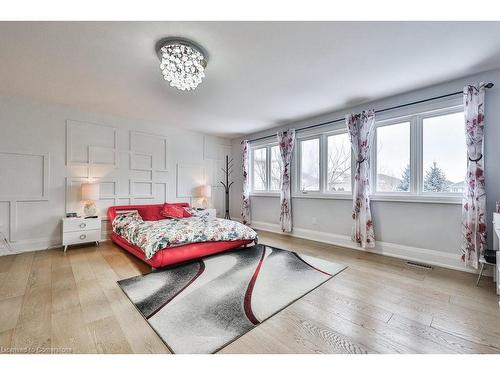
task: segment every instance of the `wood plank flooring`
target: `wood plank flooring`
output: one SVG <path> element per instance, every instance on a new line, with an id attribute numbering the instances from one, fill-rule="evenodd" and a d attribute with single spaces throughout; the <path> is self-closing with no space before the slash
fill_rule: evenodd
<path id="1" fill-rule="evenodd" d="M 438 268 L 428 271 L 410 268 L 401 260 L 260 231 L 260 243 L 300 252 L 347 265 L 346 270 L 223 349 L 221 353 L 500 353 L 500 312 L 492 278 L 483 278 L 480 287 L 475 287 L 475 275 Z M 66 254 L 59 249 L 4 256 L 0 258 L 0 352 L 138 353 L 169 353 L 168 349 L 146 322 L 116 284 L 117 280 L 149 272 L 149 267 L 111 243 L 107 242 L 98 247 L 89 246 L 71 247 Z"/>

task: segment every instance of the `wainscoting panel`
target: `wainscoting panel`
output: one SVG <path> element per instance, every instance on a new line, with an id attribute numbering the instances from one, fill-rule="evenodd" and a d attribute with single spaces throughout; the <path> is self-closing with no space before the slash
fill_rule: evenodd
<path id="1" fill-rule="evenodd" d="M 83 110 L 15 96 L 0 96 L 1 117 L 0 156 L 0 230 L 10 242 L 10 247 L 0 245 L 0 255 L 43 249 L 53 246 L 61 246 L 61 218 L 68 212 L 84 213 L 80 190 L 82 182 L 100 182 L 100 199 L 95 203 L 103 216 L 110 205 L 122 205 L 185 201 L 189 199 L 176 197 L 177 164 L 201 165 L 199 180 L 210 184 L 214 166 L 211 161 L 204 159 L 204 146 L 213 151 L 211 155 L 217 157 L 218 147 L 230 145 L 230 141 L 219 137 L 207 136 L 201 133 L 170 127 L 167 121 L 159 122 L 138 121 L 130 118 L 87 112 Z M 105 229 L 102 233 L 103 240 L 108 233 Z M 109 228 L 109 223 L 104 223 L 103 228 Z"/>
<path id="2" fill-rule="evenodd" d="M 96 205 L 101 216 L 106 217 L 107 207 L 115 205 L 159 203 L 167 201 L 168 195 L 168 148 L 167 137 L 133 130 L 128 131 L 129 144 L 123 149 L 118 148 L 119 130 L 113 127 L 78 121 L 67 120 L 67 146 L 66 212 L 76 212 L 81 213 L 83 208 L 80 191 L 80 187 L 83 182 L 100 182 L 100 198 Z"/>
<path id="3" fill-rule="evenodd" d="M 150 156 L 152 164 L 150 168 L 157 171 L 168 171 L 168 145 L 167 138 L 161 135 L 156 135 L 154 134 L 136 131 L 130 131 L 130 151 L 138 156 Z"/>
<path id="4" fill-rule="evenodd" d="M 66 120 L 66 165 L 81 165 L 102 164 L 107 163 L 113 165 L 117 165 L 117 159 L 116 152 L 118 148 L 118 130 L 114 127 L 72 120 Z M 108 155 L 113 154 L 111 158 Z"/>
<path id="5" fill-rule="evenodd" d="M 49 154 L 41 154 L 4 151 L 0 151 L 0 202 L 4 211 L 0 217 L 0 231 L 5 234 L 10 242 L 16 241 L 18 234 L 18 202 L 24 202 L 33 203 L 47 201 L 49 188 L 49 172 L 50 158 Z"/>

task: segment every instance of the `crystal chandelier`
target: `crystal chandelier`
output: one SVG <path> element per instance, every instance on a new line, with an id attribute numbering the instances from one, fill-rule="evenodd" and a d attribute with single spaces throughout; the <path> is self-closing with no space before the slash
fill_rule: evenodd
<path id="1" fill-rule="evenodd" d="M 170 86 L 174 87 L 180 90 L 193 90 L 199 85 L 205 76 L 204 71 L 207 64 L 207 59 L 206 54 L 201 48 L 189 40 L 168 38 L 159 42 L 157 50 L 161 61 L 160 66 L 164 79 L 169 82 Z"/>

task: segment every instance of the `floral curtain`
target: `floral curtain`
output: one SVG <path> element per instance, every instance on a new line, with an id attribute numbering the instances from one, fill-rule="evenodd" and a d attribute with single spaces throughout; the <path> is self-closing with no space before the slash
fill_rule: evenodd
<path id="1" fill-rule="evenodd" d="M 242 205 L 242 212 L 241 210 L 242 222 L 243 224 L 248 225 L 251 223 L 250 212 L 250 192 L 249 169 L 249 144 L 248 140 L 244 140 L 241 142 L 242 146 L 242 158 L 243 180 Z"/>
<path id="2" fill-rule="evenodd" d="M 464 87 L 464 105 L 465 125 L 466 143 L 468 159 L 468 163 L 462 207 L 462 222 L 463 244 L 462 249 L 463 253 L 462 258 L 466 265 L 478 268 L 478 261 L 484 250 L 486 245 L 486 199 L 483 149 L 484 127 L 484 85 L 482 82 L 479 87 L 469 86 Z"/>
<path id="3" fill-rule="evenodd" d="M 280 192 L 280 207 L 281 205 L 280 220 L 281 230 L 284 232 L 291 232 L 292 230 L 291 192 L 291 179 L 290 174 L 293 151 L 295 144 L 295 129 L 290 129 L 285 132 L 278 132 L 277 137 L 279 145 L 281 160 Z"/>
<path id="4" fill-rule="evenodd" d="M 368 111 L 364 111 L 360 114 L 350 114 L 346 115 L 346 123 L 350 138 L 352 148 L 356 162 L 356 167 L 354 180 L 352 217 L 354 221 L 352 240 L 361 246 L 370 248 L 375 246 L 374 229 L 371 215 L 369 195 L 370 191 L 369 179 L 370 171 L 370 163 L 369 158 L 374 132 L 374 124 L 375 114 L 373 110 Z"/>

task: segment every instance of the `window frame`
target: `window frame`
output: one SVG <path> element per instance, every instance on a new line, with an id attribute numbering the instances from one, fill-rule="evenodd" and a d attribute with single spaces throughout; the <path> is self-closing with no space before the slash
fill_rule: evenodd
<path id="1" fill-rule="evenodd" d="M 305 137 L 298 138 L 296 153 L 297 158 L 296 161 L 298 166 L 297 171 L 298 171 L 296 181 L 297 187 L 296 185 L 297 191 L 303 194 L 317 194 L 322 192 L 323 182 L 324 179 L 322 171 L 323 167 L 322 154 L 322 135 L 321 134 L 317 135 L 313 135 Z M 319 163 L 318 170 L 319 174 L 318 183 L 318 190 L 309 190 L 305 191 L 301 189 L 302 165 L 302 142 L 314 140 L 318 138 L 318 153 Z"/>
<path id="2" fill-rule="evenodd" d="M 376 118 L 375 129 L 385 126 L 410 121 L 410 192 L 377 192 L 376 189 L 377 158 L 376 160 L 377 131 L 375 131 L 373 146 L 370 153 L 371 167 L 370 181 L 372 188 L 370 199 L 376 201 L 402 201 L 428 203 L 440 203 L 461 204 L 463 194 L 450 192 L 424 192 L 423 187 L 424 174 L 423 167 L 423 119 L 430 118 L 450 114 L 463 112 L 464 110 L 461 98 L 457 98 L 419 106 L 415 106 L 412 110 L 400 111 L 396 114 L 380 116 Z M 464 144 L 464 153 L 466 156 L 466 150 Z"/>
<path id="3" fill-rule="evenodd" d="M 280 193 L 279 190 L 270 190 L 271 182 L 271 154 L 272 156 L 271 148 L 279 145 L 277 141 L 272 142 L 262 143 L 257 143 L 254 145 L 250 145 L 250 151 L 249 149 L 250 157 L 249 173 L 250 185 L 250 195 L 261 196 L 279 196 Z M 266 190 L 254 190 L 254 151 L 260 149 L 266 149 Z"/>
<path id="4" fill-rule="evenodd" d="M 414 133 L 416 132 L 415 127 L 415 122 L 411 115 L 409 115 L 375 122 L 375 129 L 372 146 L 370 152 L 370 161 L 371 165 L 370 176 L 370 185 L 372 189 L 370 197 L 383 197 L 390 196 L 402 198 L 410 196 L 414 190 L 415 183 L 416 183 L 413 171 L 416 160 L 415 150 L 416 151 L 415 145 L 412 141 Z M 410 145 L 410 191 L 406 192 L 378 192 L 377 189 L 377 150 L 378 128 L 400 124 L 403 123 L 410 123 L 409 141 Z"/>
<path id="5" fill-rule="evenodd" d="M 461 204 L 463 193 L 442 192 L 444 193 L 423 192 L 423 181 L 424 177 L 423 164 L 423 120 L 426 118 L 455 113 L 464 112 L 462 97 L 455 98 L 417 104 L 409 107 L 387 111 L 376 116 L 375 131 L 373 142 L 370 154 L 371 172 L 369 177 L 372 190 L 369 198 L 373 201 L 406 202 L 452 204 Z M 341 122 L 326 130 L 326 126 L 297 133 L 296 143 L 292 160 L 292 198 L 296 198 L 352 200 L 355 165 L 354 155 L 351 148 L 351 192 L 327 191 L 328 145 L 328 136 L 348 133 L 345 124 Z M 377 128 L 410 121 L 410 192 L 376 192 L 376 180 L 377 162 L 376 157 L 377 135 Z M 277 141 L 263 141 L 250 145 L 251 163 L 250 167 L 251 195 L 260 196 L 279 196 L 279 191 L 269 191 L 270 183 L 271 147 L 278 145 Z M 319 167 L 320 189 L 316 191 L 301 191 L 301 141 L 319 138 Z M 253 191 L 253 150 L 266 147 L 266 155 L 267 191 Z"/>
<path id="6" fill-rule="evenodd" d="M 464 193 L 440 192 L 428 192 L 424 191 L 424 175 L 425 171 L 423 169 L 423 148 L 424 144 L 423 139 L 424 119 L 441 116 L 442 116 L 464 112 L 463 106 L 462 105 L 458 111 L 456 108 L 447 108 L 440 111 L 433 111 L 439 114 L 427 113 L 420 115 L 420 121 L 419 136 L 421 140 L 420 143 L 420 162 L 419 166 L 421 170 L 421 180 L 418 181 L 418 185 L 417 189 L 419 189 L 421 195 L 426 196 L 456 196 L 462 198 Z M 467 152 L 466 145 L 464 142 L 464 157 L 467 161 Z M 466 170 L 464 170 L 463 175 L 464 181 L 466 176 Z M 464 132 L 466 130 L 460 129 Z"/>
<path id="7" fill-rule="evenodd" d="M 327 187 L 328 161 L 328 137 L 348 133 L 346 128 L 342 126 L 336 126 L 335 128 L 327 131 L 323 130 L 311 132 L 297 137 L 294 159 L 296 161 L 295 166 L 295 179 L 294 190 L 292 194 L 292 198 L 316 198 L 339 199 L 352 199 L 353 181 L 353 176 L 352 172 L 354 167 L 354 160 L 352 150 L 350 151 L 351 173 L 351 191 L 329 191 Z M 319 139 L 319 190 L 311 191 L 313 190 L 303 191 L 301 188 L 301 142 L 306 141 L 312 139 Z"/>
<path id="8" fill-rule="evenodd" d="M 259 146 L 251 148 L 250 167 L 250 179 L 251 191 L 258 193 L 261 192 L 266 192 L 268 188 L 269 184 L 269 173 L 268 158 L 269 150 L 264 146 Z M 255 151 L 259 150 L 261 149 L 265 149 L 266 151 L 266 163 L 265 167 L 266 173 L 266 178 L 265 183 L 266 189 L 264 190 L 256 190 L 255 187 L 254 179 L 255 167 L 254 159 Z"/>

